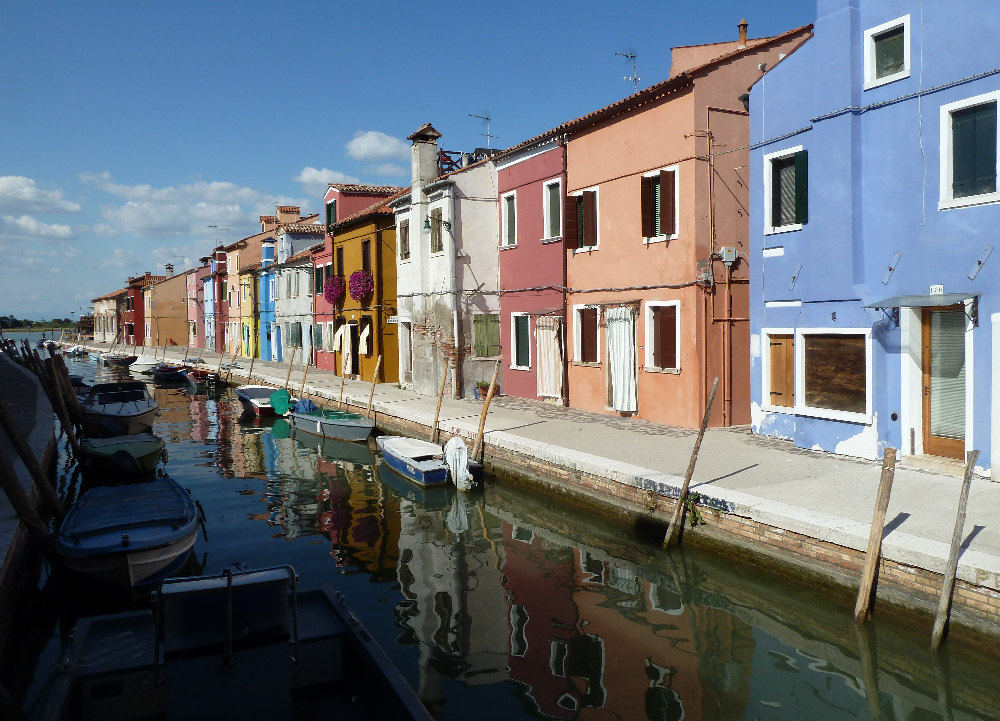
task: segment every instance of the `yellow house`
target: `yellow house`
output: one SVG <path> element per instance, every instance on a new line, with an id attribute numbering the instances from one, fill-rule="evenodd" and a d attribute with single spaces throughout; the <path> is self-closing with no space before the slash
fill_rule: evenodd
<path id="1" fill-rule="evenodd" d="M 239 294 L 240 300 L 239 309 L 241 332 L 241 355 L 248 358 L 259 357 L 259 309 L 258 286 L 257 280 L 260 272 L 261 264 L 258 262 L 239 271 Z"/>

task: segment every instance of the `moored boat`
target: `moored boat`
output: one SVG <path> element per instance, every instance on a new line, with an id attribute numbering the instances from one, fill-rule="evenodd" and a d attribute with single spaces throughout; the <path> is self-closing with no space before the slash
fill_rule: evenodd
<path id="1" fill-rule="evenodd" d="M 260 417 L 266 417 L 276 415 L 270 401 L 270 397 L 277 389 L 269 386 L 255 385 L 244 385 L 236 387 L 236 394 L 246 411 Z"/>
<path id="2" fill-rule="evenodd" d="M 361 441 L 366 439 L 374 429 L 374 421 L 361 414 L 345 411 L 323 410 L 319 409 L 302 411 L 296 409 L 287 413 L 286 417 L 292 428 L 316 435 L 321 437 L 347 441 Z"/>
<path id="3" fill-rule="evenodd" d="M 164 454 L 165 444 L 163 439 L 151 433 L 115 436 L 108 438 L 85 438 L 80 440 L 81 450 L 96 473 L 108 475 L 111 481 L 116 482 L 133 470 L 139 473 L 140 479 L 151 477 Z M 122 453 L 131 461 L 125 463 L 121 461 Z"/>
<path id="4" fill-rule="evenodd" d="M 161 362 L 156 356 L 149 354 L 140 354 L 130 365 L 130 371 L 143 374 L 150 373 L 154 367 L 155 367 Z"/>
<path id="5" fill-rule="evenodd" d="M 59 554 L 68 568 L 94 582 L 111 587 L 136 590 L 160 580 L 183 561 L 195 543 L 199 527 L 199 517 L 195 503 L 188 492 L 168 476 L 145 483 L 96 487 L 84 493 L 67 513 L 58 533 L 56 544 Z"/>
<path id="6" fill-rule="evenodd" d="M 100 355 L 100 358 L 106 365 L 116 367 L 129 367 L 139 357 L 135 355 L 128 355 L 117 353 L 106 353 Z"/>
<path id="7" fill-rule="evenodd" d="M 386 465 L 407 479 L 421 486 L 430 487 L 452 483 L 452 474 L 442 446 L 428 441 L 400 436 L 383 435 L 376 438 L 376 443 Z M 482 465 L 467 461 L 467 473 L 471 475 L 473 480 L 478 481 L 482 475 Z M 464 478 L 459 481 L 464 483 Z"/>
<path id="8" fill-rule="evenodd" d="M 151 430 L 158 408 L 157 404 L 150 394 L 144 383 L 137 381 L 123 381 L 117 382 L 96 384 L 90 388 L 88 395 L 81 405 L 84 429 L 87 434 L 93 436 L 101 436 L 130 435 Z"/>
<path id="9" fill-rule="evenodd" d="M 187 366 L 169 364 L 161 362 L 154 366 L 151 372 L 155 381 L 159 383 L 182 382 L 187 380 L 187 374 L 188 370 Z"/>
<path id="10" fill-rule="evenodd" d="M 221 377 L 218 372 L 203 368 L 188 367 L 186 376 L 189 381 L 196 385 L 207 384 L 212 385 L 220 382 Z"/>

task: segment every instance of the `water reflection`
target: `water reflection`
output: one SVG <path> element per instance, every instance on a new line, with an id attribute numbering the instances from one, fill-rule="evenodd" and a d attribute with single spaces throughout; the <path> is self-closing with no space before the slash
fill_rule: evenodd
<path id="1" fill-rule="evenodd" d="M 884 719 L 891 721 L 1000 718 L 997 663 L 950 644 L 945 655 L 936 658 L 926 649 L 930 631 L 915 633 L 880 622 L 855 636 L 850 606 L 715 557 L 686 551 L 667 554 L 614 526 L 606 526 L 558 505 L 534 499 L 507 485 L 490 484 L 479 494 L 459 494 L 451 489 L 420 490 L 384 467 L 369 445 L 328 441 L 290 430 L 282 420 L 270 423 L 245 418 L 231 393 L 211 394 L 175 388 L 156 388 L 156 397 L 164 411 L 155 430 L 171 440 L 171 473 L 185 475 L 193 492 L 205 502 L 212 542 L 199 542 L 198 552 L 209 556 L 208 571 L 235 558 L 251 566 L 287 561 L 306 574 L 350 587 L 349 599 L 430 708 L 446 718 L 645 719 Z"/>

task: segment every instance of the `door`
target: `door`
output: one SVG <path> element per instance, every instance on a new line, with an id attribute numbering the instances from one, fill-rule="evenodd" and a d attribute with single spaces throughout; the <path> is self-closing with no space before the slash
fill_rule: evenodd
<path id="1" fill-rule="evenodd" d="M 923 447 L 926 454 L 963 459 L 965 447 L 966 383 L 965 342 L 966 318 L 964 304 L 945 308 L 924 308 L 922 316 L 922 364 Z"/>

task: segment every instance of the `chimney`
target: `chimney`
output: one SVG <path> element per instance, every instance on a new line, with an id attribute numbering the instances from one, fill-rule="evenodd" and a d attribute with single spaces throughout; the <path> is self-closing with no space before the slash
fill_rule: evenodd
<path id="1" fill-rule="evenodd" d="M 433 128 L 430 123 L 426 123 L 406 139 L 412 140 L 411 165 L 411 183 L 414 187 L 414 191 L 421 186 L 436 179 L 438 174 L 438 151 L 437 140 L 441 137 L 440 133 Z"/>
<path id="2" fill-rule="evenodd" d="M 738 48 L 742 49 L 746 47 L 747 43 L 747 36 L 748 24 L 745 18 L 743 18 L 738 25 L 739 31 L 739 35 Z"/>
<path id="3" fill-rule="evenodd" d="M 297 206 L 276 206 L 277 219 L 280 224 L 291 224 L 295 223 L 299 220 L 301 207 Z"/>
<path id="4" fill-rule="evenodd" d="M 174 274 L 174 265 L 170 263 L 165 265 L 165 272 L 166 278 L 172 278 Z"/>
<path id="5" fill-rule="evenodd" d="M 278 224 L 278 220 L 276 216 L 259 216 L 261 227 L 261 232 L 267 232 L 276 228 Z"/>

